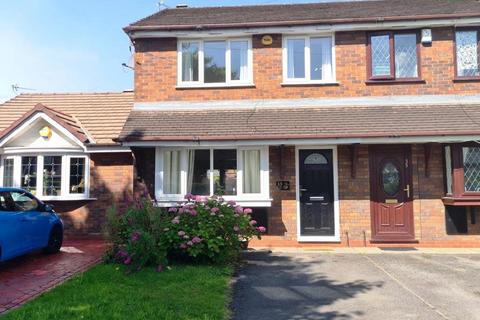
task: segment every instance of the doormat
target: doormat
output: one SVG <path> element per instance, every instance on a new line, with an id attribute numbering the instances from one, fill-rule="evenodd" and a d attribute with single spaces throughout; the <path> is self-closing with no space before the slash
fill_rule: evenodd
<path id="1" fill-rule="evenodd" d="M 419 250 L 417 248 L 399 247 L 381 247 L 378 249 L 380 249 L 384 251 L 415 251 Z"/>

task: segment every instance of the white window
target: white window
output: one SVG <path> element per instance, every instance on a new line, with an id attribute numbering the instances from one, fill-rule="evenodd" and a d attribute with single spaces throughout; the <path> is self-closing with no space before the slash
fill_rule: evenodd
<path id="1" fill-rule="evenodd" d="M 156 163 L 156 195 L 158 201 L 174 201 L 181 200 L 186 193 L 203 196 L 209 196 L 214 194 L 223 196 L 227 199 L 244 200 L 268 200 L 269 194 L 268 148 L 264 147 L 249 147 L 247 148 L 203 148 L 197 149 L 183 148 L 179 149 L 157 148 Z M 171 166 L 173 157 L 177 163 Z M 173 176 L 176 182 L 172 182 Z"/>
<path id="2" fill-rule="evenodd" d="M 252 84 L 253 78 L 253 59 L 251 43 L 251 39 L 231 39 L 227 40 L 183 40 L 178 42 L 178 82 L 179 86 L 223 86 L 248 85 Z"/>
<path id="3" fill-rule="evenodd" d="M 14 187 L 24 189 L 44 200 L 81 199 L 88 198 L 89 192 L 89 161 L 87 156 L 81 155 L 45 154 L 40 155 L 15 155 L 3 157 L 0 166 L 0 185 L 6 187 Z"/>
<path id="4" fill-rule="evenodd" d="M 304 82 L 315 83 L 329 83 L 335 81 L 334 48 L 334 38 L 331 36 L 306 36 L 302 37 L 288 37 L 284 38 L 283 53 L 283 65 L 284 81 L 286 84 L 291 83 L 300 83 Z"/>

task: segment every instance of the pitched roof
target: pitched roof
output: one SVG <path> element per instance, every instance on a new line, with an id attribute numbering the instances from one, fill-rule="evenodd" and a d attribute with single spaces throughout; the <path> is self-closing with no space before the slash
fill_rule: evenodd
<path id="1" fill-rule="evenodd" d="M 93 142 L 97 144 L 113 144 L 127 118 L 129 113 L 133 106 L 133 92 L 119 92 L 117 93 L 70 93 L 48 94 L 22 94 L 0 105 L 0 132 L 3 132 L 30 113 L 39 111 L 34 109 L 36 105 L 41 104 L 45 107 L 44 111 L 51 113 L 59 121 L 70 131 L 77 131 L 78 136 L 92 137 Z"/>
<path id="2" fill-rule="evenodd" d="M 224 28 L 261 27 L 274 26 L 326 24 L 351 23 L 429 19 L 475 17 L 480 17 L 480 3 L 476 0 L 382 0 L 373 1 L 364 1 L 338 2 L 280 5 L 266 5 L 219 7 L 178 8 L 163 10 L 127 26 L 124 30 L 127 32 L 137 30 L 190 30 Z"/>
<path id="3" fill-rule="evenodd" d="M 350 138 L 431 136 L 480 134 L 480 105 L 421 105 L 417 106 L 350 106 L 300 107 L 205 110 L 161 111 L 147 111 L 133 110 L 130 115 L 119 137 L 119 141 L 189 141 L 208 140 L 212 141 L 231 140 L 267 140 L 322 138 Z"/>
<path id="4" fill-rule="evenodd" d="M 45 106 L 43 104 L 39 103 L 32 109 L 17 120 L 12 123 L 9 127 L 4 130 L 0 132 L 0 139 L 5 137 L 33 116 L 38 113 L 43 113 L 47 115 L 55 121 L 61 125 L 80 141 L 80 142 L 84 143 L 93 142 L 89 140 L 88 132 L 84 129 L 80 123 L 75 117 L 70 115 L 53 109 Z"/>

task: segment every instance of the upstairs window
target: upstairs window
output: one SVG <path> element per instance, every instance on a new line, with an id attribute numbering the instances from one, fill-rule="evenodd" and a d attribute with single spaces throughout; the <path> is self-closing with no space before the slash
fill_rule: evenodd
<path id="1" fill-rule="evenodd" d="M 369 63 L 368 70 L 368 78 L 371 80 L 399 80 L 418 79 L 420 74 L 419 53 L 419 37 L 417 32 L 383 32 L 381 33 L 373 33 L 368 36 L 367 55 Z"/>
<path id="2" fill-rule="evenodd" d="M 330 36 L 325 37 L 315 36 L 306 36 L 304 37 L 286 37 L 284 41 L 284 83 L 290 83 L 309 82 L 314 83 L 331 82 L 335 81 L 333 60 L 334 54 L 333 38 Z"/>
<path id="3" fill-rule="evenodd" d="M 250 84 L 253 78 L 252 71 L 252 58 L 251 41 L 248 39 L 233 39 L 229 40 L 202 40 L 180 41 L 178 54 L 179 64 L 178 82 L 180 86 L 213 86 L 236 85 L 243 85 Z"/>
<path id="4" fill-rule="evenodd" d="M 476 78 L 480 77 L 479 60 L 479 36 L 477 30 L 461 30 L 455 32 L 455 39 L 456 73 L 456 77 L 461 78 Z"/>

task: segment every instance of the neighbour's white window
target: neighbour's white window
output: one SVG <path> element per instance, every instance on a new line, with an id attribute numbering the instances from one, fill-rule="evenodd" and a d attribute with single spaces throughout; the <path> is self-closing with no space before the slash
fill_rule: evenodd
<path id="1" fill-rule="evenodd" d="M 335 81 L 334 68 L 334 41 L 332 36 L 309 36 L 307 37 L 286 37 L 284 41 L 284 80 L 286 83 L 291 82 L 330 82 Z"/>
<path id="2" fill-rule="evenodd" d="M 162 180 L 157 183 L 157 194 L 160 198 L 164 197 L 172 198 L 176 195 L 189 193 L 195 195 L 207 196 L 215 194 L 230 197 L 242 197 L 255 194 L 259 197 L 263 196 L 268 197 L 268 150 L 264 147 L 251 147 L 247 148 L 221 148 L 186 149 L 172 151 L 168 149 L 157 149 L 157 165 L 158 175 Z M 172 167 L 172 153 L 176 154 L 176 164 Z M 172 183 L 173 176 L 176 182 Z"/>
<path id="3" fill-rule="evenodd" d="M 479 60 L 479 48 L 478 44 L 479 42 L 478 32 L 475 30 L 466 30 L 464 31 L 457 31 L 455 37 L 456 49 L 457 77 L 480 77 Z"/>
<path id="4" fill-rule="evenodd" d="M 202 40 L 180 41 L 178 54 L 179 64 L 179 75 L 178 79 L 179 85 L 192 86 L 214 86 L 242 84 L 250 84 L 253 78 L 252 71 L 252 60 L 251 39 L 231 39 L 229 40 Z"/>
<path id="5" fill-rule="evenodd" d="M 3 158 L 0 167 L 1 185 L 5 187 L 15 187 L 24 189 L 42 199 L 79 198 L 84 198 L 88 197 L 89 186 L 88 185 L 89 170 L 88 157 L 81 155 L 77 156 L 73 155 L 50 155 L 14 155 Z"/>

